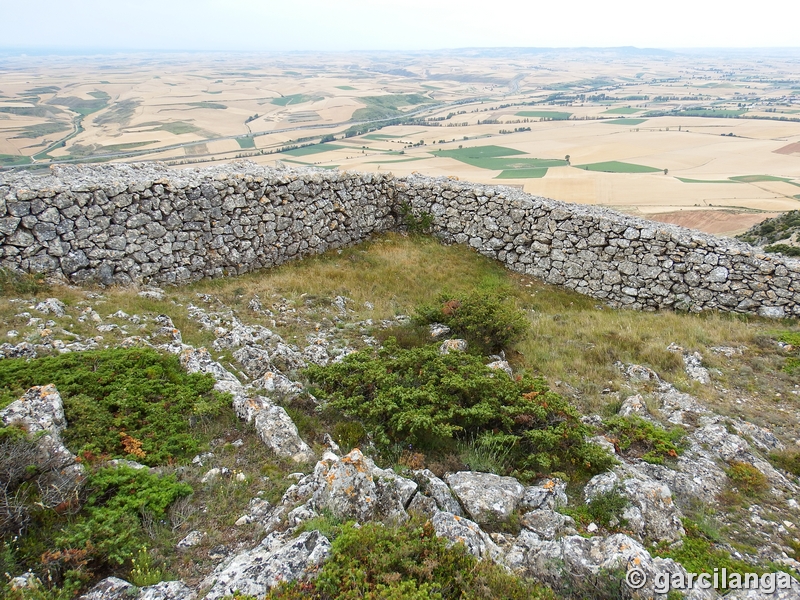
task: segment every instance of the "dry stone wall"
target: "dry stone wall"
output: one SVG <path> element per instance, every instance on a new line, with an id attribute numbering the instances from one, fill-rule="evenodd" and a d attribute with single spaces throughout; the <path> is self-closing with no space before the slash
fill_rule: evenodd
<path id="1" fill-rule="evenodd" d="M 800 261 L 766 254 L 745 244 L 670 225 L 646 221 L 596 207 L 569 204 L 529 195 L 511 188 L 477 185 L 449 179 L 331 171 L 271 169 L 248 163 L 235 163 L 202 170 L 173 171 L 154 164 L 54 167 L 46 178 L 17 173 L 0 177 L 0 264 L 7 268 L 61 275 L 73 282 L 128 283 L 184 283 L 201 278 L 238 274 L 355 243 L 375 234 L 404 227 L 403 206 L 410 206 L 415 214 L 429 213 L 433 218 L 433 233 L 446 242 L 466 244 L 512 269 L 617 305 L 643 310 L 679 308 L 697 311 L 717 309 L 777 317 L 800 315 Z"/>

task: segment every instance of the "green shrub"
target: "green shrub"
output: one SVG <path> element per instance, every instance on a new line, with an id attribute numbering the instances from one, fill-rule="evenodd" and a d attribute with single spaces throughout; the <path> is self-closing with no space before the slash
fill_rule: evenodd
<path id="1" fill-rule="evenodd" d="M 769 487 L 768 479 L 759 469 L 749 463 L 733 461 L 725 471 L 733 486 L 735 486 L 740 493 L 748 497 L 757 497 L 767 490 Z"/>
<path id="2" fill-rule="evenodd" d="M 193 423 L 221 413 L 230 404 L 227 396 L 213 391 L 214 380 L 210 375 L 188 374 L 181 367 L 177 357 L 163 355 L 151 349 L 136 348 L 70 353 L 31 360 L 11 359 L 0 361 L 0 406 L 17 399 L 32 385 L 56 384 L 63 400 L 66 419 L 69 424 L 63 435 L 65 443 L 75 454 L 127 458 L 149 465 L 158 465 L 174 461 L 186 461 L 204 449 L 203 439 L 193 429 Z"/>
<path id="3" fill-rule="evenodd" d="M 471 349 L 486 354 L 495 353 L 521 339 L 529 326 L 524 312 L 516 308 L 509 298 L 498 292 L 476 292 L 471 294 L 455 296 L 444 294 L 439 296 L 438 304 L 420 308 L 415 317 L 416 323 L 442 323 L 451 328 L 453 335 L 467 340 Z"/>
<path id="4" fill-rule="evenodd" d="M 400 217 L 404 225 L 409 233 L 418 235 L 430 232 L 433 222 L 433 214 L 422 211 L 419 215 L 414 214 L 412 207 L 406 202 L 400 204 L 399 209 Z"/>
<path id="5" fill-rule="evenodd" d="M 348 418 L 360 421 L 380 451 L 389 452 L 394 448 L 410 446 L 419 450 L 435 450 L 452 446 L 453 441 L 478 440 L 485 444 L 507 448 L 509 463 L 520 477 L 527 479 L 554 469 L 599 472 L 613 464 L 613 458 L 597 446 L 585 442 L 588 428 L 580 422 L 578 412 L 562 397 L 548 390 L 543 381 L 526 375 L 510 378 L 503 372 L 489 369 L 478 356 L 454 352 L 442 356 L 435 345 L 402 350 L 391 339 L 375 353 L 364 351 L 348 355 L 342 362 L 322 367 L 313 365 L 306 370 L 307 377 L 316 386 L 315 395 L 332 408 L 342 412 Z"/>
<path id="6" fill-rule="evenodd" d="M 571 516 L 581 525 L 586 526 L 593 522 L 611 530 L 621 530 L 627 526 L 627 521 L 622 515 L 624 511 L 630 504 L 629 498 L 621 494 L 620 487 L 616 486 L 610 490 L 597 495 L 588 502 L 575 507 L 564 508 L 562 512 Z"/>
<path id="7" fill-rule="evenodd" d="M 685 444 L 685 433 L 683 429 L 677 426 L 670 429 L 664 429 L 636 415 L 626 417 L 618 416 L 607 418 L 603 423 L 609 435 L 615 437 L 619 450 L 624 454 L 641 459 L 652 464 L 663 464 L 666 459 L 678 457 L 683 451 Z"/>
<path id="8" fill-rule="evenodd" d="M 148 515 L 156 521 L 165 518 L 167 509 L 176 499 L 193 493 L 189 485 L 177 482 L 174 476 L 161 477 L 150 473 L 148 469 L 135 469 L 128 467 L 102 468 L 90 475 L 87 481 L 88 496 L 80 514 L 52 536 L 57 548 L 85 549 L 94 561 L 103 564 L 107 563 L 121 565 L 132 559 L 143 546 L 144 534 L 141 520 L 143 515 Z"/>
<path id="9" fill-rule="evenodd" d="M 459 544 L 448 548 L 446 541 L 437 537 L 430 523 L 423 524 L 413 523 L 398 527 L 387 527 L 374 523 L 367 523 L 358 528 L 351 523 L 343 527 L 339 536 L 333 541 L 331 555 L 320 571 L 316 579 L 308 582 L 295 582 L 275 588 L 265 597 L 270 600 L 285 600 L 305 598 L 320 600 L 376 600 L 481 599 L 534 600 L 554 597 L 548 589 L 509 574 L 500 567 L 488 561 L 478 561 Z"/>

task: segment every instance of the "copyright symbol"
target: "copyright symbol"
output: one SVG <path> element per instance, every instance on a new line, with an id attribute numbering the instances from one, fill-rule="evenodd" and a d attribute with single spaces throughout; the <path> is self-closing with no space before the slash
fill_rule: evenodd
<path id="1" fill-rule="evenodd" d="M 644 571 L 637 567 L 634 567 L 627 571 L 625 580 L 628 586 L 633 589 L 640 589 L 646 585 L 647 581 L 647 576 Z"/>

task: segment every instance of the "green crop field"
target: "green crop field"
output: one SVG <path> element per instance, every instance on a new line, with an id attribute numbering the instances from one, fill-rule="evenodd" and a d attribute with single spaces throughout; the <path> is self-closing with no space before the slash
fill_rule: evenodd
<path id="1" fill-rule="evenodd" d="M 638 125 L 647 121 L 647 119 L 629 118 L 621 118 L 617 119 L 600 121 L 605 124 L 622 125 L 627 125 L 631 126 L 634 125 Z"/>
<path id="2" fill-rule="evenodd" d="M 405 136 L 399 135 L 377 134 L 368 134 L 361 136 L 361 139 L 367 140 L 378 141 L 384 141 L 390 139 L 399 139 L 411 137 L 411 135 L 417 135 L 413 134 Z"/>
<path id="3" fill-rule="evenodd" d="M 334 86 L 338 89 L 344 90 L 347 91 L 352 91 L 356 90 L 356 88 L 348 85 L 342 85 L 340 86 Z"/>
<path id="4" fill-rule="evenodd" d="M 47 122 L 23 127 L 15 137 L 18 138 L 29 138 L 31 139 L 64 131 L 71 129 L 71 128 L 68 124 L 61 122 Z"/>
<path id="5" fill-rule="evenodd" d="M 150 122 L 139 125 L 136 127 L 149 126 L 156 126 L 152 129 L 144 130 L 139 131 L 144 132 L 165 131 L 174 135 L 181 135 L 200 132 L 203 130 L 191 123 L 183 121 L 178 121 L 176 122 L 162 123 L 154 122 Z"/>
<path id="6" fill-rule="evenodd" d="M 461 160 L 466 158 L 471 159 L 486 158 L 503 157 L 517 155 L 523 155 L 525 152 L 505 147 L 493 145 L 487 145 L 485 146 L 479 146 L 437 151 L 436 156 L 445 156 Z"/>
<path id="7" fill-rule="evenodd" d="M 536 118 L 543 118 L 555 120 L 565 120 L 569 119 L 572 113 L 560 111 L 552 111 L 543 110 L 539 111 L 525 111 L 517 112 L 516 116 Z"/>
<path id="8" fill-rule="evenodd" d="M 413 157 L 411 158 L 407 158 L 396 160 L 375 161 L 371 161 L 367 164 L 389 164 L 409 162 L 424 160 L 427 160 L 431 157 Z"/>
<path id="9" fill-rule="evenodd" d="M 560 159 L 547 159 L 520 157 L 525 154 L 520 151 L 499 146 L 489 145 L 469 148 L 437 151 L 434 156 L 445 156 L 482 169 L 505 171 L 546 169 L 550 167 L 567 166 L 567 161 Z"/>
<path id="10" fill-rule="evenodd" d="M 748 175 L 744 176 L 738 176 L 730 177 L 729 179 L 736 182 L 752 183 L 778 181 L 790 183 L 794 185 L 798 185 L 789 178 L 767 175 Z"/>
<path id="11" fill-rule="evenodd" d="M 218 103 L 214 102 L 204 101 L 194 102 L 188 103 L 188 105 L 196 108 L 200 108 L 220 110 L 224 110 L 228 108 L 225 104 Z"/>
<path id="12" fill-rule="evenodd" d="M 239 144 L 240 148 L 245 149 L 250 149 L 255 148 L 255 142 L 253 138 L 249 136 L 241 138 L 236 138 L 237 143 Z"/>
<path id="13" fill-rule="evenodd" d="M 503 170 L 495 179 L 531 179 L 544 177 L 548 170 L 547 168 L 528 168 L 524 169 Z"/>
<path id="14" fill-rule="evenodd" d="M 0 154 L 0 166 L 15 166 L 19 165 L 28 164 L 31 162 L 30 158 L 26 156 L 14 155 Z"/>
<path id="15" fill-rule="evenodd" d="M 325 143 L 317 144 L 293 149 L 282 152 L 281 154 L 283 154 L 297 157 L 326 152 L 343 148 L 344 147 L 338 145 Z"/>
<path id="16" fill-rule="evenodd" d="M 609 109 L 605 111 L 601 114 L 621 114 L 625 115 L 634 114 L 645 111 L 642 109 L 627 107 L 616 107 L 618 108 Z"/>
<path id="17" fill-rule="evenodd" d="M 694 179 L 679 177 L 675 177 L 680 181 L 684 183 L 688 183 L 692 184 L 697 183 L 727 184 L 731 184 L 740 183 L 739 181 L 733 181 L 729 179 L 725 180 L 710 180 Z"/>
<path id="18" fill-rule="evenodd" d="M 364 103 L 366 107 L 357 109 L 352 116 L 352 121 L 363 121 L 387 119 L 404 115 L 400 108 L 419 105 L 431 102 L 430 99 L 419 94 L 388 94 L 379 96 L 368 96 L 357 98 L 358 101 Z"/>
<path id="19" fill-rule="evenodd" d="M 641 165 L 616 161 L 605 161 L 596 163 L 581 165 L 576 165 L 576 168 L 592 171 L 615 173 L 648 173 L 662 171 L 662 169 Z"/>
<path id="20" fill-rule="evenodd" d="M 301 104 L 312 100 L 312 97 L 302 94 L 294 94 L 271 99 L 271 103 L 274 105 L 283 106 Z"/>

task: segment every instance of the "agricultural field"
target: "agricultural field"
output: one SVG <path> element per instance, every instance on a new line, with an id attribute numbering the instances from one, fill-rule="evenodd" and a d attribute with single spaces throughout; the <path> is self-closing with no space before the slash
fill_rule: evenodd
<path id="1" fill-rule="evenodd" d="M 244 158 L 269 165 L 305 166 L 452 177 L 480 183 L 511 185 L 531 193 L 570 202 L 595 204 L 725 235 L 740 233 L 761 220 L 800 207 L 800 75 L 796 55 L 784 50 L 749 55 L 687 54 L 641 50 L 511 50 L 391 54 L 194 55 L 10 56 L 0 57 L 0 169 L 42 168 L 57 162 L 161 160 L 176 168 Z"/>

